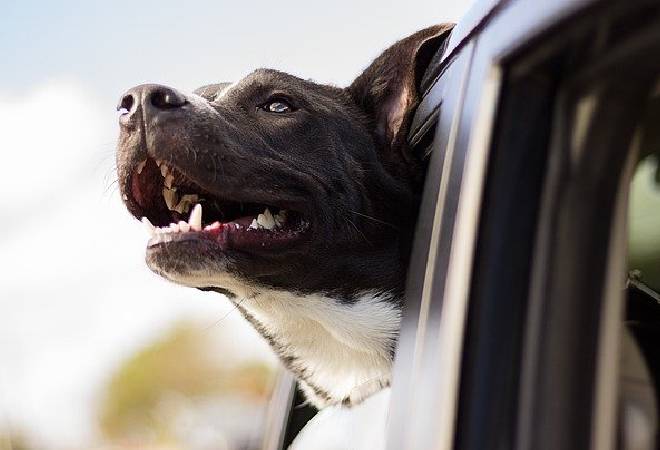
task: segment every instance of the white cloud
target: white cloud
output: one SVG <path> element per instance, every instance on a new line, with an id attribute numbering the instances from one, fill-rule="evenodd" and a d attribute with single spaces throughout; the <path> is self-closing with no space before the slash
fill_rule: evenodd
<path id="1" fill-rule="evenodd" d="M 5 210 L 10 206 L 14 207 L 19 203 L 24 204 L 42 196 L 52 189 L 57 189 L 71 183 L 70 175 L 80 172 L 82 165 L 91 161 L 98 148 L 94 148 L 103 129 L 103 117 L 90 95 L 84 92 L 72 83 L 59 82 L 44 85 L 24 96 L 19 97 L 0 94 L 0 121 L 3 127 L 2 137 L 3 145 L 3 177 L 0 177 L 0 209 Z"/>

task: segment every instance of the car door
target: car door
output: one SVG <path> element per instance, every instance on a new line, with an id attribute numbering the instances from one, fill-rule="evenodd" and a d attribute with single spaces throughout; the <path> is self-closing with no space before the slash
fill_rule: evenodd
<path id="1" fill-rule="evenodd" d="M 401 332 L 395 360 L 387 442 L 388 450 L 417 449 L 653 449 L 657 432 L 658 350 L 660 331 L 660 295 L 643 281 L 660 277 L 660 262 L 643 265 L 646 278 L 636 279 L 636 254 L 627 255 L 634 205 L 630 200 L 632 179 L 660 153 L 660 139 L 655 135 L 660 74 L 660 7 L 657 1 L 482 0 L 456 27 L 446 48 L 431 65 L 423 82 L 426 92 L 415 117 L 408 140 L 429 164 L 408 279 Z M 285 381 L 277 417 L 272 448 L 283 448 L 313 411 L 281 408 L 295 397 L 290 379 Z M 652 214 L 650 229 L 660 228 L 660 214 Z M 642 248 L 660 243 L 652 233 Z"/>
<path id="2" fill-rule="evenodd" d="M 389 449 L 575 449 L 654 448 L 653 437 L 657 431 L 657 354 L 642 349 L 653 345 L 630 339 L 630 328 L 624 326 L 630 293 L 627 258 L 629 190 L 642 145 L 654 129 L 646 116 L 659 80 L 660 11 L 657 2 L 572 1 L 538 2 L 521 0 L 505 2 L 482 2 L 457 26 L 444 56 L 438 86 L 450 82 L 453 65 L 458 65 L 461 81 L 449 89 L 462 97 L 458 104 L 438 100 L 439 117 L 426 195 L 434 198 L 441 211 L 429 219 L 429 199 L 421 211 L 418 239 L 395 369 Z M 625 379 L 631 358 L 641 363 L 635 375 L 643 393 L 635 399 L 635 425 L 627 417 L 631 399 Z M 441 172 L 438 193 L 430 187 L 435 181 L 433 157 L 451 170 Z M 645 301 L 656 316 L 646 318 L 657 332 L 657 301 L 650 295 Z"/>

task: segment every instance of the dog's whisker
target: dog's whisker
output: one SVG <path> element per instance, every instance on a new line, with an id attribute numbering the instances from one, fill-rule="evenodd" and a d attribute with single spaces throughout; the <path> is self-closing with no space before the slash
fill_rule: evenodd
<path id="1" fill-rule="evenodd" d="M 232 308 L 227 312 L 219 319 L 212 324 L 207 327 L 205 331 L 209 331 L 214 328 L 221 324 L 229 315 L 236 311 L 239 311 L 239 308 L 245 299 L 244 297 L 237 302 L 236 303 L 232 302 Z"/>
<path id="2" fill-rule="evenodd" d="M 118 183 L 119 179 L 115 179 L 107 185 L 104 190 L 103 193 L 104 197 L 105 195 L 109 196 L 117 190 L 119 186 Z"/>
<path id="3" fill-rule="evenodd" d="M 369 245 L 373 245 L 372 243 L 366 236 L 359 228 L 356 224 L 349 219 L 347 218 L 344 219 L 356 230 Z"/>
<path id="4" fill-rule="evenodd" d="M 391 223 L 383 221 L 374 217 L 370 216 L 366 214 L 351 210 L 348 211 L 348 212 L 365 218 L 373 221 L 390 227 L 396 230 L 400 228 L 395 225 Z"/>

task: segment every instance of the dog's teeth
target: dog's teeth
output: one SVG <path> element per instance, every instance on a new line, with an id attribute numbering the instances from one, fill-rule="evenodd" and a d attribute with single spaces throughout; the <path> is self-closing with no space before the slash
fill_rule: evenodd
<path id="1" fill-rule="evenodd" d="M 156 227 L 151 223 L 147 217 L 142 217 L 141 221 L 145 227 L 150 236 L 150 237 L 154 237 L 156 233 Z"/>
<path id="2" fill-rule="evenodd" d="M 168 209 L 173 210 L 174 210 L 178 203 L 178 200 L 177 195 L 175 191 L 167 188 L 163 188 L 163 196 L 167 205 Z"/>
<path id="3" fill-rule="evenodd" d="M 128 197 L 127 194 L 123 194 L 122 197 L 122 198 L 124 201 L 128 201 Z"/>
<path id="4" fill-rule="evenodd" d="M 183 199 L 179 201 L 179 203 L 174 207 L 174 211 L 178 212 L 180 214 L 184 214 L 188 212 L 190 208 L 191 204 Z"/>
<path id="5" fill-rule="evenodd" d="M 198 202 L 199 198 L 197 194 L 186 194 L 181 197 L 179 202 L 174 209 L 181 214 L 187 213 L 192 205 Z"/>
<path id="6" fill-rule="evenodd" d="M 217 221 L 212 224 L 208 225 L 207 224 L 204 228 L 205 231 L 209 231 L 216 230 L 221 228 L 221 223 L 218 221 Z"/>
<path id="7" fill-rule="evenodd" d="M 253 220 L 249 226 L 248 229 L 258 229 L 259 227 L 259 223 L 258 225 L 257 219 L 253 219 Z"/>
<path id="8" fill-rule="evenodd" d="M 157 166 L 159 166 L 159 168 L 162 163 L 162 161 L 157 159 L 155 162 L 156 162 Z"/>
<path id="9" fill-rule="evenodd" d="M 147 161 L 145 160 L 141 162 L 137 165 L 137 174 L 140 174 L 144 168 L 146 164 Z"/>
<path id="10" fill-rule="evenodd" d="M 162 177 L 166 177 L 167 176 L 169 172 L 169 168 L 166 164 L 162 164 L 160 167 L 160 170 Z"/>
<path id="11" fill-rule="evenodd" d="M 188 222 L 193 230 L 198 231 L 202 231 L 202 207 L 199 203 L 194 206 L 192 211 Z"/>
<path id="12" fill-rule="evenodd" d="M 265 213 L 263 213 L 267 220 L 269 220 L 273 219 L 273 215 L 272 214 L 268 208 L 266 208 L 264 212 Z"/>
<path id="13" fill-rule="evenodd" d="M 174 180 L 174 176 L 170 173 L 168 173 L 165 177 L 164 183 L 166 187 L 167 187 L 171 189 Z M 163 166 L 161 167 L 166 167 L 164 166 Z"/>
<path id="14" fill-rule="evenodd" d="M 170 225 L 169 227 L 172 232 L 179 232 L 180 229 L 179 228 L 178 224 L 174 223 L 170 223 Z"/>
<path id="15" fill-rule="evenodd" d="M 259 214 L 256 219 L 256 221 L 258 225 L 259 228 L 264 228 L 264 225 L 266 222 L 265 216 L 263 214 Z"/>
<path id="16" fill-rule="evenodd" d="M 266 229 L 271 230 L 274 228 L 275 224 L 274 218 L 269 210 L 270 209 L 266 209 L 263 214 L 259 214 L 257 217 L 257 223 Z"/>
<path id="17" fill-rule="evenodd" d="M 281 227 L 286 221 L 286 210 L 283 210 L 274 216 L 274 219 L 276 226 Z"/>
<path id="18" fill-rule="evenodd" d="M 189 224 L 187 222 L 183 221 L 179 221 L 178 224 L 178 226 L 181 232 L 189 232 L 191 228 Z"/>

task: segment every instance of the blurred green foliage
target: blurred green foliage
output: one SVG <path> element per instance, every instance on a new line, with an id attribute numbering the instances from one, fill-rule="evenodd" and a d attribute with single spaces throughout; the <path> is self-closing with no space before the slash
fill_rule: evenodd
<path id="1" fill-rule="evenodd" d="M 28 445 L 26 437 L 21 433 L 15 430 L 11 430 L 11 432 L 5 432 L 0 429 L 0 450 L 28 450 L 32 448 L 32 447 Z"/>
<path id="2" fill-rule="evenodd" d="M 183 399 L 188 402 L 220 395 L 241 395 L 266 400 L 272 385 L 273 369 L 260 361 L 241 363 L 234 361 L 225 362 L 219 352 L 217 337 L 202 327 L 186 322 L 177 325 L 159 340 L 147 346 L 125 361 L 111 378 L 100 407 L 100 428 L 106 439 L 116 442 L 143 438 L 149 435 L 149 441 L 164 443 L 175 441 L 169 416 L 162 413 L 163 405 L 173 398 Z"/>

